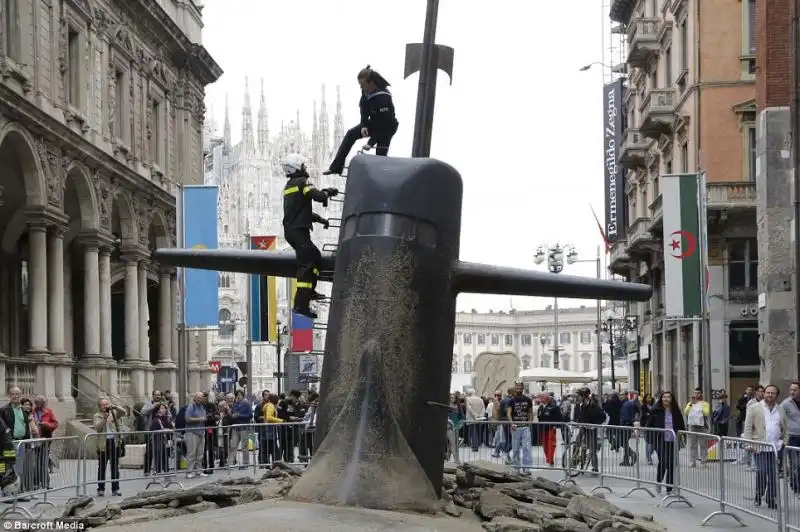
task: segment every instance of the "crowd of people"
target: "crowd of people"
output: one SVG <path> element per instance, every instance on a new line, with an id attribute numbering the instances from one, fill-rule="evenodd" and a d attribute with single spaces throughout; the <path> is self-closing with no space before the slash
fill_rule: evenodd
<path id="1" fill-rule="evenodd" d="M 780 392 L 775 385 L 749 387 L 732 408 L 724 391 L 717 394 L 712 405 L 706 400 L 698 387 L 684 404 L 668 391 L 640 396 L 637 391 L 620 392 L 613 390 L 599 398 L 586 387 L 557 399 L 552 392 L 526 394 L 524 384 L 518 381 L 514 387 L 494 393 L 493 397 L 481 397 L 472 390 L 451 393 L 448 427 L 453 436 L 449 438 L 446 459 L 453 459 L 459 445 L 478 451 L 482 446 L 492 448 L 492 457 L 501 458 L 524 474 L 532 469 L 531 448 L 541 445 L 546 464 L 555 467 L 557 433 L 571 430 L 571 441 L 579 439 L 588 451 L 591 472 L 598 472 L 598 452 L 605 441 L 611 451 L 621 454 L 619 467 L 633 467 L 641 459 L 656 467 L 656 481 L 669 493 L 673 489 L 677 445 L 687 449 L 688 467 L 693 468 L 706 466 L 709 439 L 714 436 L 740 438 L 738 445 L 744 450 L 742 462 L 756 472 L 755 504 L 774 508 L 778 470 L 775 460 L 791 462 L 790 485 L 796 494 L 800 494 L 800 383 L 793 383 L 785 400 L 778 402 Z M 636 446 L 630 443 L 635 435 L 644 439 L 644 456 L 640 457 Z M 789 454 L 782 452 L 787 445 L 798 450 Z M 564 423 L 575 424 L 569 430 Z"/>
<path id="2" fill-rule="evenodd" d="M 292 463 L 309 461 L 313 448 L 313 435 L 316 423 L 316 411 L 319 397 L 317 393 L 292 390 L 287 394 L 275 394 L 266 389 L 259 400 L 247 399 L 242 389 L 230 394 L 216 395 L 212 392 L 198 392 L 188 404 L 178 409 L 170 391 L 156 390 L 138 412 L 136 428 L 145 432 L 145 453 L 143 466 L 145 475 L 173 474 L 179 469 L 185 471 L 187 478 L 212 475 L 217 468 L 250 466 L 251 452 L 259 454 L 253 458 L 262 466 L 277 460 L 282 460 Z M 119 459 L 125 455 L 123 428 L 118 423 L 126 412 L 102 398 L 95 419 L 95 428 L 98 433 L 98 495 L 104 495 L 106 474 L 109 467 L 111 479 L 119 478 Z M 119 484 L 112 481 L 112 494 L 119 494 Z"/>

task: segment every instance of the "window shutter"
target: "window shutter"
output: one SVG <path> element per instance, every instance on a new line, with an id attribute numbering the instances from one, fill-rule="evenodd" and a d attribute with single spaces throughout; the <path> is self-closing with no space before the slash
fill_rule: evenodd
<path id="1" fill-rule="evenodd" d="M 748 0 L 749 29 L 749 33 L 748 37 L 749 41 L 749 49 L 751 55 L 755 55 L 756 51 L 756 4 L 755 0 Z"/>

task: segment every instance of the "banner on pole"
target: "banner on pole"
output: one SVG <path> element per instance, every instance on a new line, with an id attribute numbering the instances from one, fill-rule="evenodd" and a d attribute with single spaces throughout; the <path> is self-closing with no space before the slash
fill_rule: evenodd
<path id="1" fill-rule="evenodd" d="M 703 271 L 703 256 L 704 252 L 701 196 L 700 192 L 700 176 L 696 174 L 662 175 L 660 180 L 663 209 L 663 224 L 665 279 L 665 317 L 670 318 L 702 318 L 706 277 Z"/>
<path id="2" fill-rule="evenodd" d="M 184 247 L 194 249 L 217 249 L 218 245 L 217 220 L 218 198 L 218 186 L 188 186 L 183 188 L 183 219 Z M 185 290 L 184 297 L 185 307 L 184 320 L 187 328 L 196 328 L 215 327 L 219 326 L 218 272 L 211 270 L 205 270 L 186 268 L 185 273 Z"/>
<path id="3" fill-rule="evenodd" d="M 250 296 L 251 308 L 251 340 L 255 342 L 277 342 L 277 285 L 275 277 L 256 274 L 251 274 L 251 292 Z M 251 236 L 249 245 L 252 250 L 270 251 L 276 249 L 276 236 Z"/>

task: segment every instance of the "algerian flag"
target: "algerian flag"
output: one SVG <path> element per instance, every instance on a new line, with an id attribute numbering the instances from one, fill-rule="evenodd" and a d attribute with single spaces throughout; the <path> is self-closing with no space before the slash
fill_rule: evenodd
<path id="1" fill-rule="evenodd" d="M 703 281 L 701 258 L 702 250 L 701 227 L 700 176 L 692 174 L 664 175 L 660 180 L 662 198 L 665 277 L 665 317 L 673 318 L 700 317 L 702 313 Z"/>

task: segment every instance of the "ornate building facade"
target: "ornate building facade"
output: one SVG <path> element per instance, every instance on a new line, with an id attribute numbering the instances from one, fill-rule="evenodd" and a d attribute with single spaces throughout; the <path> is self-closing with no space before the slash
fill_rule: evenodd
<path id="1" fill-rule="evenodd" d="M 554 333 L 554 311 L 552 305 L 543 310 L 521 311 L 516 310 L 482 313 L 474 312 L 457 312 L 456 321 L 452 374 L 472 374 L 473 365 L 478 355 L 485 352 L 514 352 L 520 360 L 522 370 L 540 367 L 553 367 Z M 597 318 L 596 307 L 582 307 L 576 308 L 559 308 L 559 340 L 558 345 L 560 369 L 580 373 L 595 371 L 597 367 L 597 336 L 596 332 Z"/>
<path id="2" fill-rule="evenodd" d="M 756 214 L 757 137 L 756 132 L 756 61 L 755 0 L 735 2 L 709 2 L 638 0 L 611 0 L 610 15 L 629 50 L 619 70 L 627 72 L 625 129 L 617 164 L 627 169 L 626 197 L 629 225 L 610 251 L 609 268 L 612 273 L 653 286 L 654 294 L 650 302 L 629 305 L 629 313 L 640 317 L 643 359 L 653 372 L 655 389 L 669 389 L 684 401 L 701 382 L 716 396 L 725 389 L 733 398 L 758 379 L 763 360 L 759 359 L 759 316 L 758 287 L 759 265 Z M 664 304 L 666 288 L 664 270 L 663 209 L 660 179 L 663 175 L 706 172 L 708 247 L 708 338 L 703 338 L 700 322 L 667 320 Z M 701 17 L 714 15 L 715 24 L 700 24 Z"/>
<path id="3" fill-rule="evenodd" d="M 338 88 L 335 114 L 331 125 L 327 104 L 326 91 L 323 85 L 319 105 L 314 104 L 310 137 L 302 126 L 300 110 L 293 121 L 282 123 L 277 133 L 271 134 L 267 103 L 262 81 L 258 109 L 253 112 L 249 82 L 245 80 L 240 139 L 235 144 L 232 140 L 230 113 L 226 102 L 222 137 L 212 130 L 206 132 L 209 139 L 206 149 L 205 169 L 206 183 L 219 185 L 219 247 L 224 248 L 248 248 L 248 236 L 277 236 L 277 249 L 289 248 L 284 242 L 282 228 L 284 175 L 281 168 L 282 159 L 289 153 L 298 152 L 308 157 L 310 164 L 309 172 L 312 180 L 319 188 L 330 187 L 344 188 L 343 181 L 339 176 L 322 176 L 321 171 L 327 167 L 344 134 L 344 123 Z M 220 331 L 211 338 L 209 353 L 212 359 L 226 365 L 245 360 L 250 288 L 247 274 L 223 273 L 219 276 Z M 276 345 L 258 345 L 253 348 L 254 389 L 277 389 L 277 382 L 272 373 L 278 371 Z M 284 326 L 289 313 L 289 283 L 278 280 L 278 311 Z M 333 227 L 327 231 L 316 225 L 312 239 L 321 248 L 338 240 L 338 231 Z M 331 202 L 327 209 L 315 208 L 321 215 L 328 218 L 338 218 L 341 214 L 342 203 Z M 315 349 L 323 350 L 325 330 L 315 330 Z M 320 304 L 318 324 L 327 323 L 327 306 Z M 323 283 L 321 292 L 330 293 L 330 285 Z M 282 342 L 286 348 L 289 342 L 287 335 Z"/>
<path id="4" fill-rule="evenodd" d="M 202 184 L 204 88 L 223 73 L 199 41 L 202 27 L 201 9 L 193 1 L 141 0 L 106 2 L 99 0 L 5 0 L 0 23 L 0 310 L 0 381 L 5 389 L 18 385 L 25 394 L 43 394 L 62 419 L 73 417 L 76 409 L 91 410 L 98 395 L 111 395 L 122 400 L 142 401 L 154 386 L 175 389 L 177 355 L 176 316 L 177 288 L 175 273 L 149 261 L 151 248 L 174 245 L 176 229 L 175 196 L 179 184 Z M 197 356 L 193 371 L 199 372 L 200 362 Z"/>

